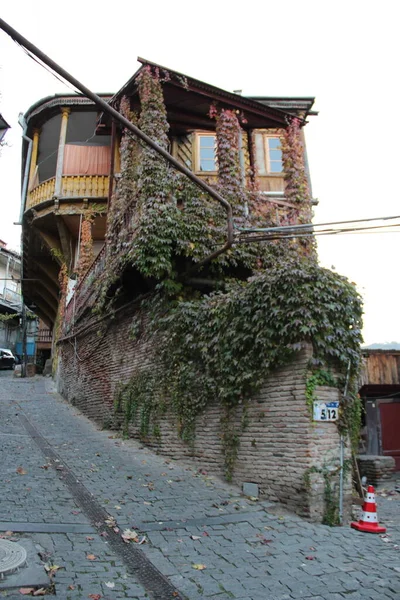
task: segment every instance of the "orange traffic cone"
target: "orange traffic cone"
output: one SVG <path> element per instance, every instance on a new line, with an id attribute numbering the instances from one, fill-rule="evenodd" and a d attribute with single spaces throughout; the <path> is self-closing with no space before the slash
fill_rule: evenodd
<path id="1" fill-rule="evenodd" d="M 374 487 L 370 485 L 367 491 L 367 496 L 365 499 L 363 504 L 361 517 L 359 521 L 351 523 L 351 527 L 359 531 L 375 533 L 382 533 L 386 532 L 386 528 L 382 526 L 379 526 L 377 516 Z"/>

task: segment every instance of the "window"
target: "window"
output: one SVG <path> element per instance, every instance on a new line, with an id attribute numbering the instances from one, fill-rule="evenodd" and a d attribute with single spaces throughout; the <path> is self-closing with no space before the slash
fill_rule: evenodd
<path id="1" fill-rule="evenodd" d="M 204 172 L 213 172 L 217 171 L 216 156 L 216 136 L 213 134 L 198 134 L 197 137 L 197 151 L 196 170 Z"/>
<path id="2" fill-rule="evenodd" d="M 262 133 L 255 133 L 255 141 L 256 161 L 259 175 L 281 174 L 283 169 L 281 145 L 281 141 L 279 137 L 269 135 Z"/>

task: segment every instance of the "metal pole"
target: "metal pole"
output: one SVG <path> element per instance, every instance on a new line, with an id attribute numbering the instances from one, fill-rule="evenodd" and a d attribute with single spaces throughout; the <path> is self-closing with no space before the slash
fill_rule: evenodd
<path id="1" fill-rule="evenodd" d="M 343 507 L 344 485 L 344 437 L 342 433 L 340 436 L 340 462 L 339 485 L 339 521 L 342 526 L 343 520 Z M 347 394 L 351 364 L 351 361 L 349 361 L 347 370 L 345 386 L 343 396 L 345 398 Z"/>
<path id="2" fill-rule="evenodd" d="M 26 315 L 26 308 L 24 303 L 22 299 L 22 350 L 21 373 L 21 377 L 24 378 L 26 377 L 27 367 L 27 338 Z"/>
<path id="3" fill-rule="evenodd" d="M 89 98 L 105 112 L 109 114 L 127 129 L 133 133 L 153 149 L 177 169 L 221 204 L 226 209 L 228 222 L 228 236 L 226 245 L 218 251 L 218 253 L 222 252 L 231 247 L 233 240 L 233 216 L 231 204 L 226 200 L 217 192 L 183 165 L 157 144 L 148 136 L 123 116 L 100 97 L 91 91 L 24 37 L 2 19 L 0 19 L 0 28 L 8 34 L 15 41 L 37 57 L 45 64 L 80 91 L 85 96 Z M 214 253 L 210 256 L 214 257 L 217 253 Z"/>

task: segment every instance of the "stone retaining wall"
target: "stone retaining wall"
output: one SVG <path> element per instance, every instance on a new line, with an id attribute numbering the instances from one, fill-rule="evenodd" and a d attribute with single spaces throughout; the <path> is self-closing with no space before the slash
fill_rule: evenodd
<path id="1" fill-rule="evenodd" d="M 234 483 L 255 482 L 266 499 L 283 502 L 292 511 L 315 520 L 321 520 L 324 510 L 325 472 L 333 473 L 332 480 L 336 494 L 338 477 L 339 437 L 335 423 L 312 423 L 305 395 L 305 375 L 312 352 L 309 346 L 295 355 L 291 364 L 276 371 L 267 378 L 259 394 L 246 404 L 236 408 L 232 420 L 239 443 L 233 478 Z M 105 333 L 93 330 L 73 341 L 62 342 L 58 368 L 58 387 L 61 394 L 99 424 L 109 427 L 115 420 L 113 401 L 118 384 L 126 383 L 136 370 L 152 363 L 150 341 L 142 340 L 134 342 L 129 339 L 128 332 L 133 313 L 128 311 L 109 324 Z M 202 469 L 220 475 L 225 474 L 221 422 L 224 412 L 220 406 L 211 406 L 197 419 L 194 445 L 188 445 L 179 438 L 175 415 L 170 410 L 157 421 L 161 436 L 146 438 L 145 443 L 163 455 L 176 459 L 189 459 Z M 338 389 L 316 388 L 316 397 L 325 400 L 338 400 Z M 132 437 L 140 437 L 138 428 L 133 423 L 128 431 Z M 346 487 L 346 504 L 350 506 L 348 477 Z"/>

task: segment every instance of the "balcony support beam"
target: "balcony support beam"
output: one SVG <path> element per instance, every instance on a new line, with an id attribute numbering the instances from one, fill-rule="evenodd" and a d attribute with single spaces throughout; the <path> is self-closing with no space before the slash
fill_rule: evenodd
<path id="1" fill-rule="evenodd" d="M 63 264 L 62 249 L 59 240 L 54 236 L 37 229 L 38 232 L 42 240 L 49 250 L 52 256 L 60 266 Z"/>
<path id="2" fill-rule="evenodd" d="M 62 217 L 60 215 L 55 217 L 60 240 L 61 246 L 65 261 L 70 272 L 73 268 L 72 241 L 72 237 Z"/>

